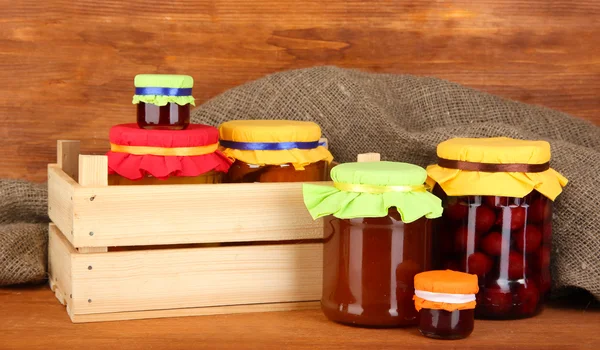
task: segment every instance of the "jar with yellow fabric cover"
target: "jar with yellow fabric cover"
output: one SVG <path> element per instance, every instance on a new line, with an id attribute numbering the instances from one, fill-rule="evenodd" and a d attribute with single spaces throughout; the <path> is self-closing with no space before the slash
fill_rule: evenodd
<path id="1" fill-rule="evenodd" d="M 528 141 L 502 138 L 454 138 L 441 143 L 437 146 L 438 163 L 427 168 L 429 185 L 435 186 L 433 193 L 442 198 L 444 209 L 443 217 L 435 226 L 433 238 L 436 249 L 434 267 L 467 272 L 478 276 L 479 290 L 475 315 L 480 318 L 509 319 L 531 317 L 540 311 L 544 298 L 551 286 L 550 268 L 552 223 L 552 202 L 561 192 L 568 180 L 550 167 L 550 145 L 544 141 Z"/>
<path id="2" fill-rule="evenodd" d="M 304 203 L 313 218 L 324 217 L 323 280 L 321 304 L 322 310 L 330 320 L 344 324 L 368 327 L 396 327 L 416 325 L 417 315 L 413 302 L 413 281 L 415 274 L 429 269 L 430 249 L 431 219 L 439 217 L 442 211 L 440 199 L 429 193 L 424 185 L 426 170 L 413 164 L 389 162 L 340 163 L 330 171 L 334 186 L 303 184 Z"/>
<path id="3" fill-rule="evenodd" d="M 225 155 L 234 161 L 226 177 L 224 182 L 235 183 L 274 182 L 299 182 L 322 181 L 326 180 L 329 166 L 333 158 L 330 152 L 319 143 L 321 136 L 321 128 L 314 122 L 281 120 L 236 120 L 223 123 L 219 128 L 219 134 L 221 149 Z"/>

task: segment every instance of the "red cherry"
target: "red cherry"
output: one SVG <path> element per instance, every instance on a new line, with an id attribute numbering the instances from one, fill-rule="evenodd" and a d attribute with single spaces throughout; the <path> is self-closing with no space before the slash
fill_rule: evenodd
<path id="1" fill-rule="evenodd" d="M 552 208 L 550 200 L 544 197 L 540 197 L 532 202 L 529 208 L 529 216 L 530 222 L 536 223 L 541 222 L 545 220 L 550 220 L 552 215 Z"/>
<path id="2" fill-rule="evenodd" d="M 510 280 L 520 279 L 524 277 L 525 273 L 525 268 L 522 254 L 512 251 L 510 251 L 508 258 L 508 276 Z"/>
<path id="3" fill-rule="evenodd" d="M 460 264 L 458 261 L 454 260 L 448 260 L 443 264 L 444 268 L 444 269 L 449 270 L 457 271 L 461 272 L 465 270 L 463 269 L 462 269 Z"/>
<path id="4" fill-rule="evenodd" d="M 542 234 L 538 227 L 533 225 L 526 225 L 524 228 L 516 232 L 514 235 L 516 246 L 519 251 L 529 253 L 537 250 L 541 243 L 542 239 Z"/>
<path id="5" fill-rule="evenodd" d="M 475 228 L 478 233 L 488 232 L 494 224 L 496 220 L 496 215 L 494 211 L 485 206 L 479 206 L 476 210 Z"/>
<path id="6" fill-rule="evenodd" d="M 469 210 L 468 206 L 457 201 L 456 203 L 450 204 L 444 209 L 443 214 L 447 217 L 452 220 L 457 221 L 464 219 L 468 214 Z"/>
<path id="7" fill-rule="evenodd" d="M 503 316 L 510 311 L 513 305 L 511 293 L 509 287 L 503 288 L 497 285 L 491 286 L 485 288 L 482 295 L 481 300 L 481 304 L 489 314 L 497 316 Z"/>
<path id="8" fill-rule="evenodd" d="M 513 201 L 511 201 L 511 197 L 495 196 L 485 196 L 484 199 L 485 204 L 491 208 L 494 209 L 501 207 L 509 206 L 509 205 L 513 204 Z"/>
<path id="9" fill-rule="evenodd" d="M 468 256 L 466 267 L 467 267 L 466 272 L 480 276 L 482 276 L 489 272 L 493 266 L 493 262 L 491 258 L 484 254 L 480 252 L 476 252 Z M 464 262 L 462 265 L 465 266 Z"/>
<path id="10" fill-rule="evenodd" d="M 550 266 L 551 260 L 551 251 L 550 247 L 544 246 L 540 248 L 540 249 L 536 255 L 536 259 L 538 263 L 542 270 L 543 269 L 548 270 Z"/>
<path id="11" fill-rule="evenodd" d="M 526 280 L 526 283 L 521 285 L 517 288 L 517 291 L 515 299 L 515 303 L 521 315 L 525 316 L 534 314 L 537 309 L 540 298 L 540 292 L 532 280 Z"/>
<path id="12" fill-rule="evenodd" d="M 552 282 L 551 274 L 549 270 L 544 270 L 536 279 L 536 280 L 540 290 L 540 293 L 544 294 L 548 292 L 551 288 Z"/>
<path id="13" fill-rule="evenodd" d="M 481 241 L 481 249 L 489 255 L 493 256 L 497 256 L 501 255 L 502 249 L 502 234 L 498 232 L 491 232 L 484 237 Z"/>
<path id="14" fill-rule="evenodd" d="M 542 226 L 542 233 L 543 239 L 542 244 L 546 245 L 550 245 L 552 241 L 552 222 L 553 221 L 549 220 Z"/>
<path id="15" fill-rule="evenodd" d="M 515 230 L 523 227 L 525 223 L 526 216 L 527 210 L 523 207 L 504 207 L 498 215 L 495 223 L 502 226 L 503 228 L 509 225 L 511 230 Z M 503 220 L 505 214 L 509 215 L 508 216 L 507 220 L 510 220 L 510 223 L 504 223 L 504 218 Z"/>
<path id="16" fill-rule="evenodd" d="M 455 251 L 459 253 L 466 252 L 468 248 L 469 240 L 469 232 L 468 227 L 463 225 L 458 228 L 455 232 L 454 237 L 454 243 Z M 479 235 L 472 233 L 472 239 L 474 242 L 472 251 L 473 250 L 477 249 L 479 242 Z"/>

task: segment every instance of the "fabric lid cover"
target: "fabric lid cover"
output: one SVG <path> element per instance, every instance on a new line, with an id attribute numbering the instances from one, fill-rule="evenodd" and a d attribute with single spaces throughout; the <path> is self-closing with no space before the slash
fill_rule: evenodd
<path id="1" fill-rule="evenodd" d="M 123 124 L 114 126 L 110 130 L 109 138 L 111 143 L 111 151 L 107 152 L 108 159 L 109 173 L 117 174 L 132 180 L 137 180 L 146 175 L 151 175 L 158 178 L 165 179 L 171 176 L 198 176 L 210 171 L 227 172 L 231 164 L 230 160 L 217 150 L 218 136 L 218 130 L 212 126 L 197 124 L 190 124 L 186 130 L 148 130 L 139 128 L 136 124 Z"/>
<path id="2" fill-rule="evenodd" d="M 429 185 L 439 184 L 446 194 L 450 196 L 477 195 L 524 197 L 534 189 L 553 201 L 561 192 L 568 180 L 563 176 L 551 168 L 541 172 L 495 172 L 473 171 L 445 168 L 435 164 L 427 167 Z M 520 140 L 503 137 L 495 138 L 455 138 L 440 143 L 437 147 L 438 158 L 479 163 L 506 164 L 541 164 L 549 162 L 551 157 L 550 144 L 544 141 L 532 141 Z"/>
<path id="3" fill-rule="evenodd" d="M 476 303 L 475 298 L 475 294 L 479 291 L 477 275 L 449 270 L 437 270 L 422 272 L 415 275 L 414 280 L 415 295 L 414 298 L 416 310 L 423 308 L 432 309 L 440 309 L 448 311 L 471 309 L 475 308 Z"/>
<path id="4" fill-rule="evenodd" d="M 149 74 L 138 74 L 133 81 L 136 88 L 161 88 L 184 89 L 189 89 L 190 93 L 183 96 L 171 96 L 163 94 L 134 94 L 132 103 L 137 104 L 141 102 L 152 104 L 160 106 L 164 106 L 170 103 L 176 103 L 180 105 L 190 104 L 195 106 L 195 102 L 191 92 L 194 82 L 193 77 L 186 75 Z"/>
<path id="5" fill-rule="evenodd" d="M 268 143 L 318 142 L 321 136 L 321 128 L 316 123 L 304 121 L 278 120 L 236 120 L 223 123 L 219 127 L 219 139 L 228 142 L 255 144 L 260 143 Z M 303 170 L 306 165 L 322 161 L 332 162 L 334 156 L 324 147 L 319 145 L 310 149 L 293 148 L 274 150 L 253 150 L 223 147 L 223 153 L 232 159 L 243 161 L 248 164 L 259 165 L 271 165 L 292 164 L 296 170 Z"/>
<path id="6" fill-rule="evenodd" d="M 331 177 L 334 182 L 334 186 L 326 186 L 310 184 L 303 184 L 303 193 L 305 205 L 314 219 L 328 215 L 333 215 L 338 218 L 347 219 L 361 217 L 383 217 L 388 215 L 388 209 L 392 207 L 396 208 L 400 214 L 403 222 L 410 223 L 424 216 L 428 218 L 436 218 L 441 216 L 442 210 L 441 200 L 426 190 L 423 184 L 426 178 L 426 173 L 424 169 L 413 164 L 381 161 L 383 162 L 364 162 L 346 163 L 335 166 L 331 171 Z M 351 187 L 351 185 L 368 185 L 380 187 L 396 186 L 401 187 L 415 187 L 412 189 L 375 193 L 349 191 L 340 189 L 340 184 Z"/>

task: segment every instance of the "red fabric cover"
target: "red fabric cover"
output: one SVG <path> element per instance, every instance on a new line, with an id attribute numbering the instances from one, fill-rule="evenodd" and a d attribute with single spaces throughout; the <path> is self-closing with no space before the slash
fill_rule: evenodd
<path id="1" fill-rule="evenodd" d="M 117 174 L 132 180 L 138 180 L 148 174 L 161 179 L 165 179 L 171 176 L 198 176 L 213 170 L 221 172 L 227 172 L 232 162 L 218 150 L 213 153 L 199 156 L 172 156 L 138 155 L 110 151 L 107 153 L 108 159 L 109 174 Z M 186 130 L 148 130 L 139 128 L 136 124 L 120 124 L 112 127 L 109 134 L 110 143 L 127 146 L 147 146 L 168 148 L 183 147 L 205 146 L 218 142 L 218 129 L 211 126 L 199 124 L 190 124 Z"/>

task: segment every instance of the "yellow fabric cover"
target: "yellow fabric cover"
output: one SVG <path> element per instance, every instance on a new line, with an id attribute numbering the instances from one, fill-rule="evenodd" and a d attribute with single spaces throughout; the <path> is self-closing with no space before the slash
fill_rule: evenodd
<path id="1" fill-rule="evenodd" d="M 223 123 L 219 128 L 219 138 L 222 140 L 238 142 L 311 142 L 318 141 L 321 136 L 321 129 L 316 123 L 303 121 L 277 120 L 236 120 Z M 321 146 L 314 149 L 306 150 L 299 149 L 283 150 L 243 150 L 227 148 L 220 149 L 226 156 L 234 160 L 239 160 L 248 164 L 261 165 L 271 165 L 292 164 L 296 170 L 304 170 L 304 166 L 324 160 L 330 163 L 333 159 L 333 155 L 325 148 Z"/>
<path id="2" fill-rule="evenodd" d="M 558 172 L 552 169 L 537 173 L 501 172 L 495 173 L 443 168 L 435 164 L 427 167 L 428 178 L 427 184 L 432 186 L 438 183 L 448 196 L 477 195 L 523 197 L 535 189 L 543 195 L 553 200 L 561 193 L 568 180 Z M 520 140 L 503 137 L 496 138 L 455 138 L 440 143 L 437 148 L 437 157 L 454 160 L 483 163 L 504 164 L 518 163 L 523 164 L 542 164 L 550 161 L 551 155 L 549 143 L 544 141 L 532 141 Z"/>

